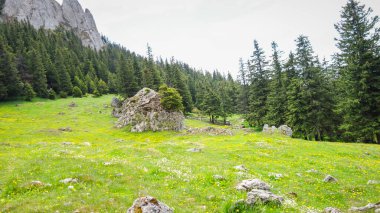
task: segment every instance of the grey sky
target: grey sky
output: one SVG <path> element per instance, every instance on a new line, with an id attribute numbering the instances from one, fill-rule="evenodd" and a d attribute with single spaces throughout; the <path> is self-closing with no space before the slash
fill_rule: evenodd
<path id="1" fill-rule="evenodd" d="M 333 25 L 339 20 L 339 13 L 346 0 L 159 0 L 109 0 L 105 1 L 79 0 L 83 7 L 90 9 L 95 18 L 99 31 L 113 41 L 121 44 L 132 51 L 145 55 L 147 42 L 152 46 L 154 55 L 170 58 L 172 56 L 195 67 L 210 71 L 217 69 L 223 72 L 229 71 L 235 74 L 238 68 L 238 60 L 240 56 L 247 60 L 253 50 L 253 40 L 257 39 L 269 57 L 270 54 L 270 42 L 277 41 L 280 49 L 287 53 L 294 48 L 294 39 L 301 34 L 309 36 L 315 51 L 321 58 L 328 57 L 336 50 L 334 39 L 336 33 Z M 372 7 L 375 15 L 380 15 L 380 0 L 360 0 L 365 4 Z"/>

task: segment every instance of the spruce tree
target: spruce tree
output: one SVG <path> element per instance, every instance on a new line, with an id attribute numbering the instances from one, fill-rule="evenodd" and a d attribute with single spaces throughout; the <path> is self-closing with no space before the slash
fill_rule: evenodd
<path id="1" fill-rule="evenodd" d="M 264 124 L 264 119 L 267 114 L 267 110 L 266 106 L 267 102 L 267 97 L 269 92 L 268 81 L 268 72 L 267 67 L 268 63 L 266 60 L 265 54 L 263 50 L 259 45 L 255 39 L 254 44 L 254 51 L 251 57 L 251 65 L 250 70 L 251 76 L 250 95 L 249 99 L 250 105 L 250 113 L 248 119 L 252 125 L 260 127 Z"/>
<path id="2" fill-rule="evenodd" d="M 44 65 L 42 62 L 42 59 L 39 51 L 35 49 L 33 49 L 28 53 L 29 59 L 29 68 L 31 73 L 33 77 L 32 76 L 33 82 L 32 80 L 33 89 L 39 97 L 46 98 L 48 97 L 46 71 Z"/>
<path id="3" fill-rule="evenodd" d="M 341 13 L 341 21 L 335 27 L 339 34 L 337 41 L 337 46 L 340 50 L 339 57 L 342 65 L 339 73 L 340 77 L 340 85 L 342 85 L 340 102 L 338 108 L 343 118 L 343 123 L 341 126 L 346 140 L 380 143 L 380 53 L 380 48 L 379 44 L 380 38 L 379 34 L 380 30 L 377 25 L 379 21 L 379 16 L 371 16 L 372 12 L 371 8 L 367 8 L 355 0 L 348 0 Z"/>
<path id="4" fill-rule="evenodd" d="M 266 121 L 269 125 L 273 125 L 278 126 L 285 124 L 286 116 L 285 117 L 286 101 L 286 97 L 285 93 L 282 66 L 280 56 L 281 52 L 278 49 L 277 43 L 273 42 L 272 45 L 272 77 L 270 85 L 270 92 L 268 98 L 267 104 L 268 112 L 266 117 Z"/>
<path id="5" fill-rule="evenodd" d="M 238 111 L 243 114 L 247 114 L 248 113 L 249 97 L 249 82 L 247 70 L 242 58 L 240 58 L 239 61 L 240 67 L 239 65 L 239 70 L 238 79 L 241 86 L 240 87 L 239 93 L 238 96 Z"/>

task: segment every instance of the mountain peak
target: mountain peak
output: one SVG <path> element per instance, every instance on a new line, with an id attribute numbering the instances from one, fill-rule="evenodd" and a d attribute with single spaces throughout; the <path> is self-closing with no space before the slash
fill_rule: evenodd
<path id="1" fill-rule="evenodd" d="M 104 46 L 101 36 L 97 29 L 95 21 L 91 13 L 87 8 L 85 11 L 77 0 L 63 0 L 62 6 L 54 0 L 6 0 L 1 14 L 1 20 L 6 21 L 16 19 L 20 21 L 24 20 L 28 20 L 32 26 L 38 29 L 40 28 L 49 29 L 55 29 L 61 25 L 69 29 L 71 29 L 81 38 L 83 45 L 99 50 Z"/>

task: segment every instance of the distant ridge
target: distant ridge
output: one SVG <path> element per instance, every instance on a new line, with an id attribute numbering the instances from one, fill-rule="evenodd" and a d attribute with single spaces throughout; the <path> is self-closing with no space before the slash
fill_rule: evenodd
<path id="1" fill-rule="evenodd" d="M 40 28 L 49 29 L 55 29 L 60 26 L 73 30 L 82 41 L 83 45 L 90 47 L 96 50 L 100 50 L 104 45 L 100 34 L 97 29 L 95 21 L 91 13 L 87 8 L 85 11 L 77 0 L 63 0 L 62 6 L 54 0 L 6 0 L 1 11 L 1 20 L 6 21 L 15 20 L 24 21 L 28 20 L 32 26 L 38 29 Z"/>

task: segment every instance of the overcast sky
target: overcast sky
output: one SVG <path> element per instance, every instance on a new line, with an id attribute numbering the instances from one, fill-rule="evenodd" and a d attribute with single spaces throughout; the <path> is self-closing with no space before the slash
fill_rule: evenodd
<path id="1" fill-rule="evenodd" d="M 135 52 L 145 55 L 147 42 L 152 47 L 154 55 L 166 58 L 174 57 L 189 64 L 193 67 L 211 71 L 215 69 L 225 72 L 237 73 L 239 58 L 249 59 L 253 49 L 253 40 L 256 38 L 269 56 L 271 52 L 270 43 L 276 40 L 280 49 L 287 53 L 294 48 L 294 39 L 301 34 L 309 36 L 315 51 L 321 58 L 328 57 L 336 50 L 334 39 L 336 32 L 333 25 L 339 20 L 340 10 L 347 0 L 159 0 L 109 0 L 105 1 L 85 0 L 79 0 L 83 7 L 89 9 L 94 15 L 99 31 L 112 41 L 118 43 Z M 374 15 L 380 15 L 380 0 L 360 0 L 374 9 Z"/>

